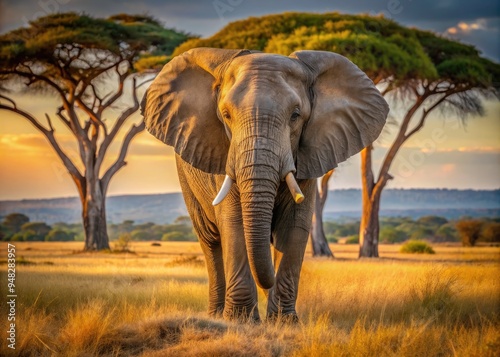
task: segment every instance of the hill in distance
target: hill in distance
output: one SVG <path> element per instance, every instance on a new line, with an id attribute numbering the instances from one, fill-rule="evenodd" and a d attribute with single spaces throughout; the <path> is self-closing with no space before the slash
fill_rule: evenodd
<path id="1" fill-rule="evenodd" d="M 437 189 L 388 189 L 383 192 L 381 207 L 381 216 L 407 216 L 416 218 L 427 215 L 437 215 L 452 219 L 468 216 L 479 217 L 500 217 L 500 190 L 459 190 Z M 168 194 L 137 195 L 111 196 L 107 198 L 107 221 L 119 224 L 125 220 L 132 220 L 138 223 L 153 222 L 159 224 L 171 223 L 179 216 L 188 214 L 181 193 L 170 193 Z M 81 206 L 78 198 L 35 199 L 29 199 L 14 201 L 0 201 L 0 217 L 15 212 L 22 213 L 30 217 L 31 221 L 43 221 L 51 224 L 57 222 L 77 223 L 81 221 Z M 324 213 L 326 219 L 353 218 L 359 218 L 361 206 L 361 191 L 357 189 L 330 190 Z"/>

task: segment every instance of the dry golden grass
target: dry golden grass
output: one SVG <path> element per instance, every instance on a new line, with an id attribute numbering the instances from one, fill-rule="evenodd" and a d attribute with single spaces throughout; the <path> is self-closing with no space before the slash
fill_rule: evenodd
<path id="1" fill-rule="evenodd" d="M 301 323 L 294 325 L 263 323 L 259 325 L 241 324 L 212 319 L 206 315 L 207 279 L 201 251 L 196 243 L 163 243 L 159 248 L 146 243 L 136 243 L 132 248 L 136 254 L 79 253 L 82 243 L 17 243 L 17 257 L 24 257 L 24 264 L 17 265 L 17 342 L 15 351 L 8 349 L 3 334 L 0 355 L 11 356 L 375 356 L 497 356 L 500 349 L 500 248 L 482 247 L 434 246 L 437 254 L 430 256 L 400 254 L 397 246 L 380 246 L 382 260 L 357 260 L 357 246 L 333 245 L 337 260 L 307 258 L 303 266 L 298 305 Z M 265 305 L 264 295 L 260 292 L 260 310 L 263 317 Z M 2 265 L 2 292 L 6 286 L 5 265 Z M 0 329 L 5 332 L 6 318 L 1 318 Z M 1 304 L 1 316 L 6 316 L 6 304 Z M 5 243 L 0 253 L 6 257 Z"/>

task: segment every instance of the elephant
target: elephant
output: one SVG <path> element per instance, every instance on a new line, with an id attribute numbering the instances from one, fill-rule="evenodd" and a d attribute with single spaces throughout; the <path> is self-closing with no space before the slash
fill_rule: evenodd
<path id="1" fill-rule="evenodd" d="M 263 289 L 267 298 L 267 319 L 297 321 L 296 303 L 301 269 L 307 243 L 313 210 L 317 178 L 369 145 L 379 136 L 388 114 L 388 105 L 371 80 L 353 63 L 339 54 L 323 51 L 297 51 L 288 56 L 245 50 L 195 48 L 175 57 L 165 65 L 147 90 L 141 104 L 146 129 L 154 136 L 174 149 L 179 180 L 187 208 L 206 260 L 209 287 L 208 312 L 210 316 L 260 322 L 256 285 Z"/>

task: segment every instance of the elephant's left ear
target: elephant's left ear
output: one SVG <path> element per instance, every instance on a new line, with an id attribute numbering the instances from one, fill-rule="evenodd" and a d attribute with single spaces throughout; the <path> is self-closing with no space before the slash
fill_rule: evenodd
<path id="1" fill-rule="evenodd" d="M 311 115 L 302 135 L 297 156 L 297 178 L 302 179 L 320 177 L 346 159 L 357 153 L 377 139 L 385 123 L 389 110 L 388 104 L 370 79 L 355 65 L 345 57 L 335 53 L 319 51 L 296 51 L 289 56 L 297 59 L 305 65 L 312 73 L 313 79 L 313 99 Z"/>

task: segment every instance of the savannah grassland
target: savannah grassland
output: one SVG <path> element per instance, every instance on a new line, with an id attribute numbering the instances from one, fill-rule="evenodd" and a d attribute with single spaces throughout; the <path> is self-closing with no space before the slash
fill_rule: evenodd
<path id="1" fill-rule="evenodd" d="M 16 317 L 17 339 L 15 352 L 6 348 L 7 304 L 1 303 L 1 355 L 8 356 L 349 356 L 498 356 L 500 352 L 500 247 L 463 248 L 458 246 L 434 246 L 436 255 L 410 255 L 398 253 L 398 245 L 382 245 L 379 250 L 383 258 L 376 260 L 357 260 L 357 246 L 332 245 L 336 260 L 312 259 L 309 251 L 303 266 L 298 303 L 298 310 L 301 320 L 298 325 L 283 325 L 278 323 L 246 324 L 208 318 L 206 314 L 208 287 L 203 257 L 197 243 L 164 243 L 158 247 L 145 242 L 132 245 L 133 253 L 81 253 L 82 243 L 16 243 L 17 265 L 16 291 L 18 295 Z M 6 243 L 2 243 L 1 288 L 3 300 L 6 294 Z M 259 292 L 261 316 L 265 316 L 265 296 Z"/>

